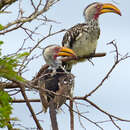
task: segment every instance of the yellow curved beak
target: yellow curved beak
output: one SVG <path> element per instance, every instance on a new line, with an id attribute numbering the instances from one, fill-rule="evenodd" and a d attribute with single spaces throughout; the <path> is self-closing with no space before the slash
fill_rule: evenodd
<path id="1" fill-rule="evenodd" d="M 76 57 L 76 56 L 75 52 L 71 49 L 65 47 L 61 47 L 60 51 L 58 52 L 58 56 L 69 56 Z"/>
<path id="2" fill-rule="evenodd" d="M 100 14 L 106 13 L 110 12 L 115 13 L 121 16 L 121 13 L 119 9 L 114 5 L 109 3 L 105 3 L 104 5 L 103 3 L 100 11 Z"/>

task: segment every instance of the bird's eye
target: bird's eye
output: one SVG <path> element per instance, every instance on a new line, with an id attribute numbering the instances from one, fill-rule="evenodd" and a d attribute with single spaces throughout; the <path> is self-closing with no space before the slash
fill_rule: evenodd
<path id="1" fill-rule="evenodd" d="M 98 5 L 95 7 L 99 10 L 101 7 L 101 5 Z"/>
<path id="2" fill-rule="evenodd" d="M 55 52 L 59 52 L 60 48 L 58 47 L 56 47 L 55 50 Z"/>

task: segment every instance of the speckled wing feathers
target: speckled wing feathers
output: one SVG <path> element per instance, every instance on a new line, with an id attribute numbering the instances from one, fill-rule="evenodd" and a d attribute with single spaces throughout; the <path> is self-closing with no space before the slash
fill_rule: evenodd
<path id="1" fill-rule="evenodd" d="M 87 31 L 87 27 L 88 25 L 84 23 L 82 24 L 78 24 L 74 26 L 68 30 L 67 31 L 64 36 L 62 42 L 62 46 L 66 46 L 70 48 L 73 48 L 73 43 L 77 40 L 82 36 L 82 32 L 85 31 L 86 32 Z"/>

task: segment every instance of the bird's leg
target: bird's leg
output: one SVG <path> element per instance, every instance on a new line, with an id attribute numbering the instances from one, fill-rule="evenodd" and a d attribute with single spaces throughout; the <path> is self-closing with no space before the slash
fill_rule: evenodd
<path id="1" fill-rule="evenodd" d="M 90 58 L 87 60 L 91 63 L 92 63 L 93 66 L 94 64 L 91 59 L 92 59 L 92 58 L 95 54 L 95 50 L 94 52 L 90 54 Z"/>
<path id="2" fill-rule="evenodd" d="M 94 64 L 91 59 L 91 58 L 87 60 L 94 66 Z"/>

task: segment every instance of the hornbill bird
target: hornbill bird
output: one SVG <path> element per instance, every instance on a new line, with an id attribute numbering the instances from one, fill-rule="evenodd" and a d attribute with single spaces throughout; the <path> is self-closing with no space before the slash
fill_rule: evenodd
<path id="1" fill-rule="evenodd" d="M 102 14 L 110 12 L 115 13 L 121 16 L 121 12 L 120 11 L 117 7 L 112 4 L 108 3 L 103 3 L 95 2 L 87 6 L 84 10 L 83 14 L 85 18 L 85 23 L 78 24 L 74 26 L 67 30 L 67 31 L 63 37 L 62 43 L 62 47 L 63 46 L 70 48 L 76 53 L 77 57 L 92 56 L 94 55 L 96 50 L 97 44 L 98 39 L 100 34 L 100 30 L 98 20 L 99 16 Z M 85 58 L 81 58 L 80 60 L 70 61 L 66 63 L 63 63 L 63 66 L 64 64 L 67 71 L 71 71 L 72 65 L 85 60 Z"/>
<path id="2" fill-rule="evenodd" d="M 61 59 L 58 59 L 59 56 L 69 56 L 76 57 L 76 54 L 70 49 L 65 47 L 61 47 L 57 45 L 48 45 L 43 51 L 43 56 L 46 62 L 46 63 L 50 66 L 43 71 L 43 69 L 38 80 L 39 92 L 41 100 L 43 107 L 43 111 L 46 112 L 50 102 L 51 102 L 52 100 L 55 105 L 55 109 L 58 109 L 61 105 L 65 103 L 67 96 L 71 96 L 71 93 L 73 89 L 74 85 L 74 76 L 70 73 L 66 72 L 64 68 L 60 65 L 62 65 Z M 47 90 L 49 91 L 44 91 Z M 37 75 L 36 77 L 38 77 Z"/>

